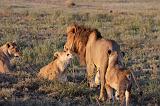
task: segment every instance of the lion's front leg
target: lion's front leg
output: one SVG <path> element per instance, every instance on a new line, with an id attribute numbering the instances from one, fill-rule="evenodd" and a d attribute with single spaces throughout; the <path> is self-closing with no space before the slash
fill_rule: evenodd
<path id="1" fill-rule="evenodd" d="M 113 88 L 112 88 L 108 85 L 106 84 L 105 89 L 106 87 L 108 101 L 111 102 L 111 100 L 113 104 L 114 102 L 113 92 Z"/>

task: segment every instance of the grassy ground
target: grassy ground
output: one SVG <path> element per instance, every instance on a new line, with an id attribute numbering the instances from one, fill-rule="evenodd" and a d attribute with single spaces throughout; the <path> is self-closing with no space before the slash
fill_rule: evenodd
<path id="1" fill-rule="evenodd" d="M 76 69 L 75 67 L 79 67 L 76 58 L 68 69 L 68 76 L 69 82 L 65 83 L 59 83 L 56 81 L 47 81 L 38 79 L 36 75 L 41 67 L 52 61 L 53 53 L 58 50 L 62 50 L 66 39 L 64 36 L 67 25 L 74 22 L 91 27 L 99 29 L 103 37 L 116 40 L 121 46 L 121 48 L 126 54 L 124 58 L 127 67 L 132 67 L 135 71 L 136 76 L 142 86 L 144 94 L 142 99 L 137 97 L 136 89 L 134 86 L 132 105 L 156 105 L 160 104 L 160 65 L 160 24 L 160 1 L 156 0 L 151 1 L 149 0 L 87 0 L 75 0 L 75 7 L 68 7 L 63 0 L 0 0 L 0 43 L 1 45 L 8 41 L 16 40 L 23 53 L 23 57 L 12 60 L 12 64 L 16 66 L 11 74 L 7 75 L 0 75 L 0 105 L 8 106 L 9 105 L 22 106 L 59 105 L 107 105 L 111 104 L 107 102 L 100 103 L 96 100 L 99 94 L 99 89 L 89 89 L 86 80 L 84 71 L 80 68 Z"/>

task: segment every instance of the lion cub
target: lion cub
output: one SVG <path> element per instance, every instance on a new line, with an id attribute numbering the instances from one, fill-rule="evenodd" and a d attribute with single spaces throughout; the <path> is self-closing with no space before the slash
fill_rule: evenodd
<path id="1" fill-rule="evenodd" d="M 64 51 L 66 52 L 62 51 L 64 52 L 58 52 L 54 53 L 54 57 L 55 57 L 54 61 L 53 61 L 39 70 L 41 71 L 38 73 L 38 77 L 39 77 L 50 80 L 56 79 L 60 81 L 66 81 L 67 79 L 67 78 L 64 74 L 65 70 L 70 63 L 70 62 L 73 57 L 73 56 L 70 51 Z"/>
<path id="2" fill-rule="evenodd" d="M 109 57 L 108 66 L 107 71 L 105 76 L 106 82 L 106 87 L 105 85 L 107 92 L 109 100 L 110 99 L 115 100 L 111 97 L 113 97 L 113 89 L 117 90 L 116 91 L 116 95 L 119 94 L 120 98 L 120 102 L 122 106 L 124 105 L 128 106 L 129 104 L 131 92 L 132 80 L 134 80 L 139 90 L 140 90 L 140 88 L 138 84 L 135 79 L 134 75 L 131 70 L 129 70 L 125 69 L 118 65 L 118 53 L 115 51 L 108 50 L 110 51 L 108 51 Z M 134 79 L 131 79 L 132 78 Z"/>
<path id="3" fill-rule="evenodd" d="M 10 72 L 11 68 L 10 60 L 14 57 L 18 57 L 22 55 L 21 54 L 18 48 L 17 47 L 16 43 L 14 42 L 7 42 L 7 43 L 0 47 L 0 73 L 6 73 Z"/>

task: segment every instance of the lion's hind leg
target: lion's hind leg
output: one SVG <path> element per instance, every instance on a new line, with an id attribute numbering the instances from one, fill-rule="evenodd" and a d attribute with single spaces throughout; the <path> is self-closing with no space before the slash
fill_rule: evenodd
<path id="1" fill-rule="evenodd" d="M 110 103 L 112 101 L 113 104 L 114 102 L 113 89 L 114 88 L 112 88 L 108 85 L 106 84 L 105 88 L 106 88 L 107 93 L 107 97 Z"/>
<path id="2" fill-rule="evenodd" d="M 119 92 L 120 100 L 120 106 L 125 106 L 125 92 L 127 89 L 127 87 L 126 80 L 121 80 L 119 88 Z"/>
<path id="3" fill-rule="evenodd" d="M 125 90 L 120 90 L 120 106 L 124 106 L 125 104 Z"/>
<path id="4" fill-rule="evenodd" d="M 115 93 L 115 99 L 118 100 L 119 100 L 119 92 L 117 90 Z"/>
<path id="5" fill-rule="evenodd" d="M 125 106 L 123 105 L 129 106 L 130 98 L 131 87 L 132 85 L 129 80 L 125 79 L 121 81 L 119 89 L 120 97 L 120 102 L 121 106 Z"/>
<path id="6" fill-rule="evenodd" d="M 126 102 L 126 106 L 129 106 L 130 98 L 130 92 L 126 90 L 125 93 Z"/>
<path id="7" fill-rule="evenodd" d="M 100 83 L 101 81 L 100 93 L 99 100 L 104 101 L 106 98 L 105 85 L 106 81 L 105 83 L 105 75 L 107 67 L 107 66 L 104 64 L 108 62 L 104 62 L 100 67 Z"/>
<path id="8" fill-rule="evenodd" d="M 132 84 L 130 80 L 128 81 L 127 82 L 127 88 L 125 92 L 126 102 L 126 106 L 129 106 L 130 101 L 131 93 Z"/>

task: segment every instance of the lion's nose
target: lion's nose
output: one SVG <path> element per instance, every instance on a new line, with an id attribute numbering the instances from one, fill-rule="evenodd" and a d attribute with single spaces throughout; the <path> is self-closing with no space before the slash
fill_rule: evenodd
<path id="1" fill-rule="evenodd" d="M 15 57 L 19 57 L 23 55 L 22 54 L 21 52 L 18 53 L 17 54 L 16 52 Z"/>

